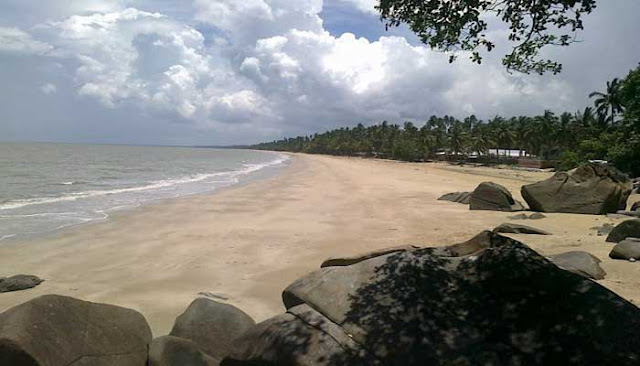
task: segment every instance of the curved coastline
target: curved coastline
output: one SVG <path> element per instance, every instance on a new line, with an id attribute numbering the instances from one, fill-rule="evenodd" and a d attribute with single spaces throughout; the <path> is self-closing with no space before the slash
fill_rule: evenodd
<path id="1" fill-rule="evenodd" d="M 506 186 L 519 199 L 519 188 L 525 182 L 542 180 L 550 174 L 479 168 L 294 154 L 287 166 L 274 175 L 207 194 L 180 198 L 114 214 L 107 220 L 64 230 L 46 238 L 10 241 L 0 246 L 1 276 L 28 272 L 46 280 L 34 289 L 0 295 L 0 312 L 37 296 L 54 293 L 136 309 L 144 314 L 156 335 L 167 334 L 175 318 L 195 298 L 202 295 L 226 299 L 260 321 L 282 312 L 281 291 L 294 280 L 319 267 L 323 260 L 330 257 L 344 257 L 392 246 L 411 244 L 421 246 L 445 245 L 463 241 L 483 230 L 495 227 L 508 220 L 509 212 L 469 211 L 468 207 L 436 200 L 445 192 L 469 190 L 486 180 Z M 608 258 L 609 249 L 591 228 L 620 219 L 591 215 L 548 214 L 546 219 L 536 221 L 536 228 L 554 233 L 553 237 L 513 236 L 546 256 L 573 250 L 587 251 L 601 260 L 608 277 L 598 282 L 629 300 L 640 302 L 640 283 L 635 274 L 635 267 Z"/>

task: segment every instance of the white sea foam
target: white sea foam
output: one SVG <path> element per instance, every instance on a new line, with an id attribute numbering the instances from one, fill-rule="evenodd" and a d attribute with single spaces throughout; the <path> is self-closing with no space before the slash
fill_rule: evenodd
<path id="1" fill-rule="evenodd" d="M 157 190 L 183 184 L 200 182 L 217 177 L 223 177 L 231 183 L 238 183 L 239 177 L 253 173 L 268 167 L 279 165 L 287 161 L 289 158 L 283 155 L 279 155 L 277 159 L 268 162 L 257 164 L 244 164 L 240 170 L 225 172 L 220 172 L 204 174 L 200 174 L 179 178 L 156 181 L 143 186 L 104 190 L 93 190 L 69 193 L 64 195 L 48 197 L 40 197 L 10 201 L 0 204 L 0 211 L 6 211 L 30 206 L 77 200 L 86 198 L 121 194 Z M 41 213 L 33 215 L 48 215 L 53 213 Z M 73 182 L 65 182 L 64 184 L 68 183 L 73 184 Z"/>

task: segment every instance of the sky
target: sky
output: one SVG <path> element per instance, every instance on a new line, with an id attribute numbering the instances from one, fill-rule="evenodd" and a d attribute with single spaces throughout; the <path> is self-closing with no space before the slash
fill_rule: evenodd
<path id="1" fill-rule="evenodd" d="M 556 112 L 576 111 L 590 105 L 588 93 L 603 89 L 607 80 L 623 76 L 640 62 L 640 0 L 599 0 L 597 9 L 585 19 L 585 31 L 580 34 L 581 43 L 544 50 L 545 54 L 564 63 L 564 71 L 559 75 L 526 75 L 506 72 L 499 61 L 507 47 L 501 27 L 489 33 L 498 43 L 497 50 L 487 55 L 482 65 L 472 64 L 463 54 L 456 63 L 449 64 L 447 55 L 427 48 L 404 26 L 387 31 L 374 10 L 375 0 L 3 0 L 0 5 L 0 141 L 41 141 L 173 145 L 218 145 L 245 144 L 324 131 L 336 127 L 381 122 L 425 121 L 430 115 L 450 115 L 460 118 L 473 114 L 484 119 L 499 115 L 535 115 L 549 109 Z"/>

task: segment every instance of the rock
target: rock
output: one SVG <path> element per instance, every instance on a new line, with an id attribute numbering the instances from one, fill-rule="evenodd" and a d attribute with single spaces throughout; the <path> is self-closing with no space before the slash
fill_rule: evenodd
<path id="1" fill-rule="evenodd" d="M 550 260 L 559 267 L 590 279 L 601 280 L 605 278 L 606 273 L 600 266 L 601 260 L 587 252 L 579 251 L 574 251 L 551 256 L 550 255 Z"/>
<path id="2" fill-rule="evenodd" d="M 7 278 L 0 278 L 0 293 L 7 292 L 23 290 L 35 287 L 44 281 L 44 280 L 32 275 L 17 275 Z"/>
<path id="3" fill-rule="evenodd" d="M 512 216 L 509 216 L 508 219 L 513 220 L 537 220 L 541 219 L 546 218 L 546 216 L 540 213 L 534 213 L 530 215 L 530 216 L 524 213 L 516 215 Z"/>
<path id="4" fill-rule="evenodd" d="M 640 237 L 640 219 L 631 219 L 633 220 L 628 220 L 621 223 L 611 230 L 606 240 L 608 242 L 612 242 L 617 243 L 629 237 L 634 237 L 632 238 Z"/>
<path id="5" fill-rule="evenodd" d="M 236 307 L 205 298 L 198 298 L 191 303 L 184 313 L 177 318 L 169 335 L 190 340 L 197 344 L 204 353 L 216 359 L 222 360 L 230 350 L 233 342 L 256 324 L 252 318 Z"/>
<path id="6" fill-rule="evenodd" d="M 283 293 L 283 301 L 289 312 L 260 324 L 243 338 L 230 363 L 224 365 L 280 364 L 293 365 L 373 365 L 368 356 L 385 365 L 487 365 L 583 365 L 632 365 L 640 363 L 640 309 L 602 286 L 581 276 L 562 269 L 519 242 L 490 232 L 484 232 L 468 242 L 446 248 L 428 248 L 390 253 L 346 266 L 322 268 L 292 283 Z M 312 326 L 291 313 L 304 305 L 316 312 L 318 325 Z M 322 327 L 329 327 L 334 334 L 338 326 L 354 343 L 337 348 L 339 336 L 324 338 L 330 333 Z"/>
<path id="7" fill-rule="evenodd" d="M 490 182 L 483 182 L 474 191 L 471 196 L 470 205 L 470 210 L 481 210 L 504 211 L 511 212 L 524 210 L 524 207 L 518 202 L 514 200 L 510 192 L 504 187 L 498 184 Z"/>
<path id="8" fill-rule="evenodd" d="M 532 184 L 523 186 L 521 192 L 523 197 L 533 211 L 587 214 L 603 214 L 616 212 L 621 205 L 625 204 L 632 189 L 632 184 L 628 177 L 613 167 L 603 164 L 591 163 L 579 167 L 568 172 L 559 172 L 547 180 Z"/>
<path id="9" fill-rule="evenodd" d="M 361 255 L 350 257 L 345 257 L 331 258 L 327 259 L 321 264 L 321 268 L 335 266 L 345 266 L 355 264 L 362 261 L 395 252 L 402 251 L 408 251 L 417 249 L 419 247 L 408 245 L 403 246 L 399 246 L 381 249 L 369 252 Z"/>
<path id="10" fill-rule="evenodd" d="M 165 336 L 154 339 L 150 344 L 148 366 L 219 366 L 219 361 L 203 353 L 196 344 L 189 340 L 184 339 L 172 336 Z"/>
<path id="11" fill-rule="evenodd" d="M 231 354 L 221 362 L 221 366 L 256 365 L 284 365 L 327 366 L 341 364 L 333 362 L 339 360 L 357 359 L 370 365 L 376 365 L 380 364 L 370 354 L 359 345 L 340 327 L 312 308 L 304 304 L 289 309 L 285 314 L 277 316 L 259 324 L 237 340 Z"/>
<path id="12" fill-rule="evenodd" d="M 438 200 L 464 204 L 470 204 L 471 194 L 470 192 L 452 192 L 454 193 L 449 193 L 444 195 L 439 198 L 438 199 Z"/>
<path id="13" fill-rule="evenodd" d="M 625 260 L 636 259 L 636 260 L 640 258 L 640 239 L 634 238 L 630 238 L 623 240 L 616 244 L 608 256 L 613 259 L 623 259 Z"/>
<path id="14" fill-rule="evenodd" d="M 522 214 L 515 215 L 513 216 L 509 216 L 508 219 L 513 220 L 525 220 L 529 219 L 529 216 L 526 214 L 522 213 Z"/>
<path id="15" fill-rule="evenodd" d="M 87 365 L 105 366 L 109 365 L 136 366 L 146 365 L 151 334 L 150 328 L 142 315 L 133 310 L 110 305 L 87 302 L 69 297 L 54 295 L 45 295 L 16 306 L 0 314 L 0 364 L 16 366 L 29 365 Z"/>
<path id="16" fill-rule="evenodd" d="M 495 232 L 500 233 L 526 234 L 545 235 L 551 235 L 550 233 L 542 230 L 523 225 L 510 223 L 503 223 L 494 229 Z"/>
<path id="17" fill-rule="evenodd" d="M 640 211 L 640 202 L 635 202 L 632 206 L 630 211 Z"/>
<path id="18" fill-rule="evenodd" d="M 546 216 L 544 214 L 540 213 L 534 213 L 529 216 L 529 219 L 533 220 L 537 220 L 546 218 Z"/>

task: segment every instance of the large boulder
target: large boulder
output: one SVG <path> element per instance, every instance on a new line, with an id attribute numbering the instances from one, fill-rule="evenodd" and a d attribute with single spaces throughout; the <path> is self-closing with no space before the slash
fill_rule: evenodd
<path id="1" fill-rule="evenodd" d="M 7 292 L 23 290 L 35 287 L 44 281 L 36 276 L 30 275 L 17 275 L 7 278 L 0 278 L 0 293 Z"/>
<path id="2" fill-rule="evenodd" d="M 248 315 L 236 307 L 205 298 L 198 298 L 191 303 L 184 313 L 178 316 L 169 335 L 190 340 L 197 344 L 203 352 L 212 357 L 220 360 L 224 358 L 230 350 L 234 341 L 255 325 L 255 321 Z"/>
<path id="3" fill-rule="evenodd" d="M 0 315 L 0 365 L 23 366 L 67 365 L 106 366 L 111 365 L 134 366 L 145 366 L 147 362 L 148 346 L 151 340 L 151 331 L 143 316 L 136 311 L 111 305 L 93 303 L 59 295 L 45 295 L 11 308 Z"/>
<path id="4" fill-rule="evenodd" d="M 344 364 L 357 365 L 375 365 L 380 364 L 370 354 L 354 341 L 341 327 L 307 305 L 303 304 L 291 308 L 284 314 L 274 317 L 259 324 L 236 341 L 233 352 L 222 361 L 221 366 L 258 365 L 281 365 L 328 366 Z M 336 362 L 343 360 L 358 360 L 358 363 L 346 363 Z"/>
<path id="5" fill-rule="evenodd" d="M 483 182 L 473 192 L 471 196 L 470 205 L 470 210 L 481 210 L 502 211 L 511 212 L 524 210 L 522 204 L 514 200 L 511 193 L 504 187 L 498 184 L 491 182 Z"/>
<path id="6" fill-rule="evenodd" d="M 623 240 L 616 244 L 608 256 L 613 259 L 619 259 L 630 260 L 628 259 L 636 260 L 640 259 L 640 238 L 628 238 Z"/>
<path id="7" fill-rule="evenodd" d="M 350 265 L 322 268 L 294 282 L 283 293 L 283 300 L 289 312 L 259 325 L 259 332 L 248 338 L 240 338 L 230 365 L 280 364 L 289 365 L 357 365 L 376 364 L 367 357 L 373 357 L 378 363 L 386 365 L 632 365 L 640 363 L 640 309 L 595 282 L 560 268 L 520 242 L 489 232 L 485 232 L 470 241 L 451 247 L 401 251 L 379 256 Z M 290 313 L 305 306 L 319 314 L 310 335 L 296 328 L 311 325 Z M 332 346 L 342 337 L 321 338 L 320 331 L 328 335 L 327 328 L 334 332 L 339 328 L 354 342 L 338 349 Z"/>
<path id="8" fill-rule="evenodd" d="M 559 172 L 547 180 L 532 184 L 523 186 L 521 190 L 522 196 L 533 211 L 586 214 L 598 214 L 613 213 L 619 210 L 621 206 L 625 205 L 632 189 L 632 184 L 628 177 L 610 165 L 591 163 L 579 167 L 568 172 Z"/>
<path id="9" fill-rule="evenodd" d="M 526 234 L 541 235 L 551 235 L 551 233 L 538 229 L 529 226 L 511 223 L 503 223 L 494 229 L 495 232 L 500 233 Z"/>
<path id="10" fill-rule="evenodd" d="M 454 193 L 449 193 L 444 195 L 439 198 L 438 199 L 438 200 L 464 204 L 469 204 L 471 199 L 471 193 L 469 192 L 452 192 Z"/>
<path id="11" fill-rule="evenodd" d="M 171 336 L 164 336 L 155 339 L 150 343 L 148 366 L 219 366 L 219 361 L 203 353 L 196 344 L 189 340 Z"/>
<path id="12" fill-rule="evenodd" d="M 600 266 L 601 260 L 589 253 L 581 251 L 573 251 L 550 256 L 549 259 L 559 267 L 590 279 L 601 280 L 605 278 L 606 273 Z"/>
<path id="13" fill-rule="evenodd" d="M 640 219 L 633 219 L 622 222 L 613 228 L 607 237 L 606 242 L 612 242 L 617 243 L 629 237 L 640 238 Z"/>

